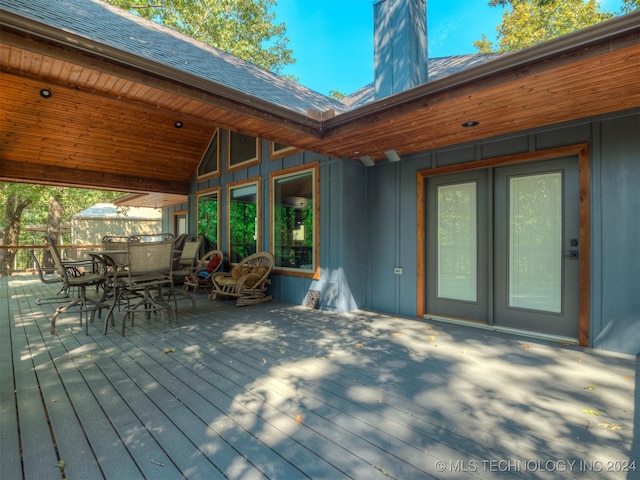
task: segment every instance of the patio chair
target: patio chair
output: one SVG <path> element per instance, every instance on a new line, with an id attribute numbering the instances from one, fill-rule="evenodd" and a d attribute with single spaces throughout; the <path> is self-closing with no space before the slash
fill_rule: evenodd
<path id="1" fill-rule="evenodd" d="M 36 300 L 36 304 L 61 303 L 69 300 L 70 297 L 69 292 L 63 283 L 61 278 L 55 271 L 55 269 L 41 267 L 34 250 L 32 248 L 29 252 L 32 258 L 35 269 L 37 271 L 40 281 L 45 284 L 59 284 L 61 287 L 55 297 L 51 297 L 39 299 Z"/>
<path id="2" fill-rule="evenodd" d="M 82 326 L 84 313 L 88 314 L 85 323 L 85 334 L 88 334 L 89 313 L 91 313 L 91 322 L 94 318 L 95 312 L 107 307 L 104 301 L 107 292 L 106 287 L 107 278 L 106 273 L 106 265 L 100 264 L 98 260 L 92 262 L 93 268 L 91 272 L 81 272 L 74 266 L 63 263 L 56 245 L 52 237 L 46 234 L 45 239 L 50 253 L 55 265 L 56 270 L 60 276 L 63 284 L 67 291 L 77 287 L 77 296 L 66 305 L 58 308 L 54 313 L 51 320 L 51 334 L 56 334 L 56 321 L 59 314 L 67 312 L 71 307 L 79 306 L 80 325 Z M 98 287 L 98 292 L 102 292 L 99 299 L 88 297 L 86 293 L 86 287 Z"/>
<path id="3" fill-rule="evenodd" d="M 173 235 L 165 234 L 156 242 L 157 236 L 135 236 L 129 237 L 127 248 L 128 257 L 126 275 L 119 277 L 121 296 L 127 303 L 124 308 L 125 314 L 122 322 L 121 333 L 124 337 L 126 322 L 130 318 L 133 327 L 135 313 L 144 311 L 149 319 L 151 312 L 161 313 L 163 332 L 165 328 L 165 319 L 164 312 L 168 311 L 170 321 L 176 317 L 172 304 L 169 300 L 173 290 L 173 282 L 171 273 L 173 260 Z M 167 297 L 163 296 L 163 288 L 169 289 Z"/>
<path id="4" fill-rule="evenodd" d="M 120 251 L 126 251 L 129 237 L 125 236 L 119 236 L 107 235 L 102 237 L 102 244 L 103 250 Z M 126 264 L 126 255 L 123 255 L 115 259 L 119 261 L 117 263 L 121 265 Z M 111 268 L 115 267 L 115 265 L 110 265 Z"/>
<path id="5" fill-rule="evenodd" d="M 201 234 L 194 238 L 186 238 L 182 246 L 177 264 L 177 269 L 172 270 L 172 277 L 174 285 L 172 292 L 176 310 L 177 306 L 178 296 L 181 296 L 191 301 L 192 305 L 192 311 L 195 312 L 196 306 L 195 299 L 187 289 L 175 289 L 176 285 L 184 284 L 186 277 L 190 275 L 194 270 L 197 263 L 204 237 Z M 174 248 L 174 253 L 177 251 Z"/>
<path id="6" fill-rule="evenodd" d="M 224 255 L 222 251 L 218 250 L 212 250 L 203 256 L 196 265 L 191 274 L 187 275 L 184 280 L 183 289 L 188 292 L 193 293 L 208 293 L 212 290 L 213 286 L 212 276 L 222 268 L 224 261 Z"/>
<path id="7" fill-rule="evenodd" d="M 263 302 L 270 301 L 272 297 L 266 295 L 267 285 L 271 283 L 268 277 L 274 265 L 274 259 L 270 252 L 263 251 L 256 253 L 245 258 L 233 268 L 232 272 L 217 272 L 212 275 L 213 289 L 208 299 L 226 298 L 227 297 L 237 298 L 236 306 L 252 305 Z"/>

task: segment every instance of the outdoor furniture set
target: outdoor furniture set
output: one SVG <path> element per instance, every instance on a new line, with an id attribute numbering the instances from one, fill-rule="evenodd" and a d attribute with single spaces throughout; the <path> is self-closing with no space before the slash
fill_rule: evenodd
<path id="1" fill-rule="evenodd" d="M 237 306 L 251 305 L 271 300 L 271 296 L 266 295 L 269 278 L 274 262 L 270 252 L 259 252 L 245 258 L 229 272 L 220 271 L 224 263 L 224 254 L 219 250 L 212 250 L 199 259 L 203 237 L 183 239 L 178 250 L 176 239 L 170 234 L 155 235 L 136 235 L 127 237 L 107 236 L 103 238 L 102 249 L 85 251 L 91 258 L 91 262 L 83 262 L 81 270 L 71 263 L 63 261 L 53 239 L 49 235 L 45 238 L 64 292 L 77 291 L 77 295 L 71 296 L 67 304 L 56 309 L 51 320 L 51 333 L 56 334 L 56 321 L 59 315 L 76 307 L 87 335 L 89 321 L 94 322 L 96 312 L 107 309 L 103 332 L 107 333 L 109 323 L 115 325 L 114 312 L 116 308 L 125 313 L 121 325 L 121 333 L 124 337 L 127 320 L 133 325 L 135 313 L 144 313 L 149 320 L 151 313 L 160 314 L 164 331 L 166 313 L 170 321 L 178 321 L 176 316 L 178 296 L 191 300 L 193 312 L 196 306 L 193 294 L 209 292 L 209 300 L 235 298 Z M 92 295 L 87 295 L 87 287 L 94 287 L 97 292 Z M 46 283 L 53 283 L 50 278 L 42 279 Z M 182 283 L 183 288 L 175 288 Z"/>

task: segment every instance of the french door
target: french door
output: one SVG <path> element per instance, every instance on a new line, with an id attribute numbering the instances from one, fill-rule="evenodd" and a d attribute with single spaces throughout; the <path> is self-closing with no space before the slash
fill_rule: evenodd
<path id="1" fill-rule="evenodd" d="M 569 157 L 563 159 L 533 162 L 427 178 L 426 280 L 426 311 L 431 315 L 471 320 L 513 328 L 572 338 L 578 338 L 579 270 L 579 195 L 577 159 Z"/>

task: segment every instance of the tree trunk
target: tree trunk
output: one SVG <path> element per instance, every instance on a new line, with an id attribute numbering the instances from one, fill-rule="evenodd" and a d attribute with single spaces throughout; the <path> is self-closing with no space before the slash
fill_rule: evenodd
<path id="1" fill-rule="evenodd" d="M 0 244 L 7 245 L 18 245 L 19 241 L 21 226 L 21 219 L 23 210 L 32 203 L 30 199 L 26 199 L 14 193 L 8 195 L 6 202 L 5 215 L 7 224 L 0 239 Z M 4 250 L 3 248 L 0 253 L 0 268 L 3 275 L 9 275 L 13 268 L 14 259 L 16 254 L 16 249 Z"/>
<path id="2" fill-rule="evenodd" d="M 60 244 L 60 233 L 62 210 L 62 189 L 56 188 L 49 198 L 49 209 L 46 234 L 52 237 L 55 244 Z M 43 257 L 43 265 L 46 267 L 53 267 L 53 260 L 48 251 L 45 251 L 45 255 Z"/>

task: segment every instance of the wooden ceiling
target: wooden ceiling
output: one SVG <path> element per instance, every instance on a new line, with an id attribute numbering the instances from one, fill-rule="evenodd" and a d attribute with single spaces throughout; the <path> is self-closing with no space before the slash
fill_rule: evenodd
<path id="1" fill-rule="evenodd" d="M 226 96 L 208 83 L 160 69 L 152 70 L 102 57 L 97 46 L 91 54 L 51 42 L 36 41 L 33 37 L 3 26 L 0 60 L 1 144 L 0 180 L 80 186 L 135 192 L 159 192 L 182 195 L 189 193 L 189 183 L 216 128 L 222 127 L 331 156 L 350 158 L 368 156 L 375 161 L 385 160 L 385 151 L 393 150 L 403 156 L 427 150 L 640 106 L 640 14 L 632 14 L 592 28 L 487 63 L 334 117 L 329 114 L 311 113 L 306 116 L 242 95 Z M 480 122 L 476 128 L 464 128 L 461 123 L 472 120 Z M 40 90 L 49 89 L 51 98 L 41 97 Z"/>

